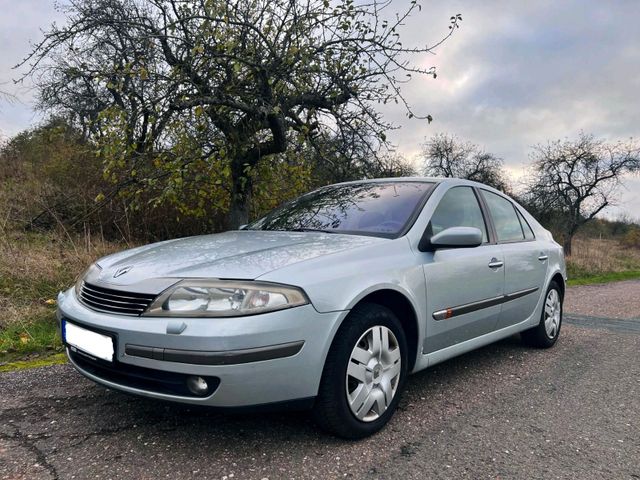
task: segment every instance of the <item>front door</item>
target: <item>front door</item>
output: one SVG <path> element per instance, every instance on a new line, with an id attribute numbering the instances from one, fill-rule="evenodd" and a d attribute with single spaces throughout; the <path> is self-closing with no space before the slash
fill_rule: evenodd
<path id="1" fill-rule="evenodd" d="M 443 197 L 433 214 L 429 224 L 430 234 L 436 234 L 447 228 L 458 226 L 477 227 L 483 232 L 484 244 L 473 248 L 453 248 L 421 253 L 427 289 L 427 332 L 423 352 L 430 353 L 466 341 L 494 330 L 501 308 L 501 303 L 504 293 L 504 259 L 501 246 L 490 243 L 487 224 L 481 209 L 474 188 L 466 186 L 457 186 L 450 189 Z"/>

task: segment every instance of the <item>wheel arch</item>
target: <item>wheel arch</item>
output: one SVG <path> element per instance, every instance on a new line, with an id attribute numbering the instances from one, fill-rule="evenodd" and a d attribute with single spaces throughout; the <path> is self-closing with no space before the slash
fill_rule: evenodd
<path id="1" fill-rule="evenodd" d="M 549 284 L 554 281 L 559 285 L 560 289 L 560 293 L 563 300 L 564 300 L 565 296 L 566 287 L 565 283 L 565 279 L 560 271 L 557 271 L 552 275 L 550 279 Z"/>
<path id="2" fill-rule="evenodd" d="M 397 290 L 390 288 L 381 288 L 369 292 L 357 300 L 351 308 L 351 310 L 364 303 L 374 303 L 386 307 L 396 315 L 402 326 L 406 336 L 408 348 L 408 357 L 409 359 L 408 372 L 412 371 L 416 363 L 420 341 L 420 332 L 417 313 L 412 301 L 403 293 Z M 347 316 L 344 321 L 348 321 L 348 314 Z"/>

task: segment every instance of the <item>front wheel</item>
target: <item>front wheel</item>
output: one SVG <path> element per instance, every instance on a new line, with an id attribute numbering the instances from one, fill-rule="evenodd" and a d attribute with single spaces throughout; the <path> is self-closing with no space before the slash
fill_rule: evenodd
<path id="1" fill-rule="evenodd" d="M 547 289 L 540 322 L 536 327 L 525 331 L 521 333 L 524 342 L 531 346 L 542 348 L 548 348 L 554 345 L 559 335 L 562 321 L 563 305 L 563 298 L 560 287 L 557 282 L 552 281 Z"/>
<path id="2" fill-rule="evenodd" d="M 353 439 L 362 438 L 378 431 L 387 423 L 396 409 L 405 380 L 408 362 L 406 340 L 402 327 L 396 316 L 388 308 L 374 304 L 363 304 L 354 309 L 339 330 L 328 354 L 314 411 L 314 417 L 321 427 L 341 437 Z"/>

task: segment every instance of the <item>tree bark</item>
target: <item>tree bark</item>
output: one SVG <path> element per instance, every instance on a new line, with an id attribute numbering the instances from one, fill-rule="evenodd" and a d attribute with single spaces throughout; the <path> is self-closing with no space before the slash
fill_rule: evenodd
<path id="1" fill-rule="evenodd" d="M 235 230 L 249 222 L 249 211 L 251 196 L 251 180 L 245 174 L 243 170 L 243 162 L 235 160 L 232 164 L 232 187 L 230 205 L 227 227 L 228 230 Z"/>
<path id="2" fill-rule="evenodd" d="M 249 210 L 250 196 L 249 192 L 243 191 L 237 191 L 234 185 L 232 193 L 228 218 L 228 230 L 236 230 L 241 226 L 247 224 L 249 221 Z"/>
<path id="3" fill-rule="evenodd" d="M 234 196 L 231 200 L 231 202 L 228 219 L 228 230 L 237 230 L 239 227 L 248 223 L 249 215 L 249 202 L 243 198 L 239 198 Z"/>
<path id="4" fill-rule="evenodd" d="M 566 233 L 564 237 L 563 242 L 564 255 L 566 256 L 570 256 L 572 251 L 572 244 L 573 234 Z"/>

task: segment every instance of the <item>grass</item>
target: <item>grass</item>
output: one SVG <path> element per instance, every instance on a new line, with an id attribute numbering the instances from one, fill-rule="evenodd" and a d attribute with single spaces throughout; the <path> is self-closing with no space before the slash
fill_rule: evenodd
<path id="1" fill-rule="evenodd" d="M 11 362 L 0 363 L 0 373 L 4 372 L 34 368 L 45 366 L 61 364 L 66 363 L 67 359 L 65 353 L 58 353 L 42 357 L 40 356 L 25 360 L 9 361 Z"/>
<path id="2" fill-rule="evenodd" d="M 611 282 L 627 280 L 640 279 L 640 270 L 635 271 L 631 270 L 632 271 L 614 272 L 610 272 L 601 274 L 589 275 L 585 275 L 569 278 L 567 285 L 572 286 L 606 283 Z"/>
<path id="3" fill-rule="evenodd" d="M 640 278 L 640 250 L 623 246 L 614 239 L 598 239 L 578 238 L 574 240 L 572 256 L 567 257 L 567 269 L 569 280 L 568 285 L 581 285 L 633 279 Z"/>
<path id="4" fill-rule="evenodd" d="M 5 327 L 0 332 L 0 360 L 6 360 L 14 358 L 22 358 L 34 353 L 42 354 L 59 352 L 62 351 L 62 344 L 59 336 L 57 323 L 53 309 L 47 309 L 25 319 L 18 319 Z"/>
<path id="5" fill-rule="evenodd" d="M 75 236 L 63 232 L 27 233 L 0 228 L 0 318 L 0 365 L 5 369 L 20 359 L 38 363 L 63 350 L 55 315 L 56 297 L 58 292 L 72 286 L 77 275 L 96 259 L 109 253 L 126 248 L 123 244 L 107 242 L 100 238 L 93 238 L 89 235 Z"/>

